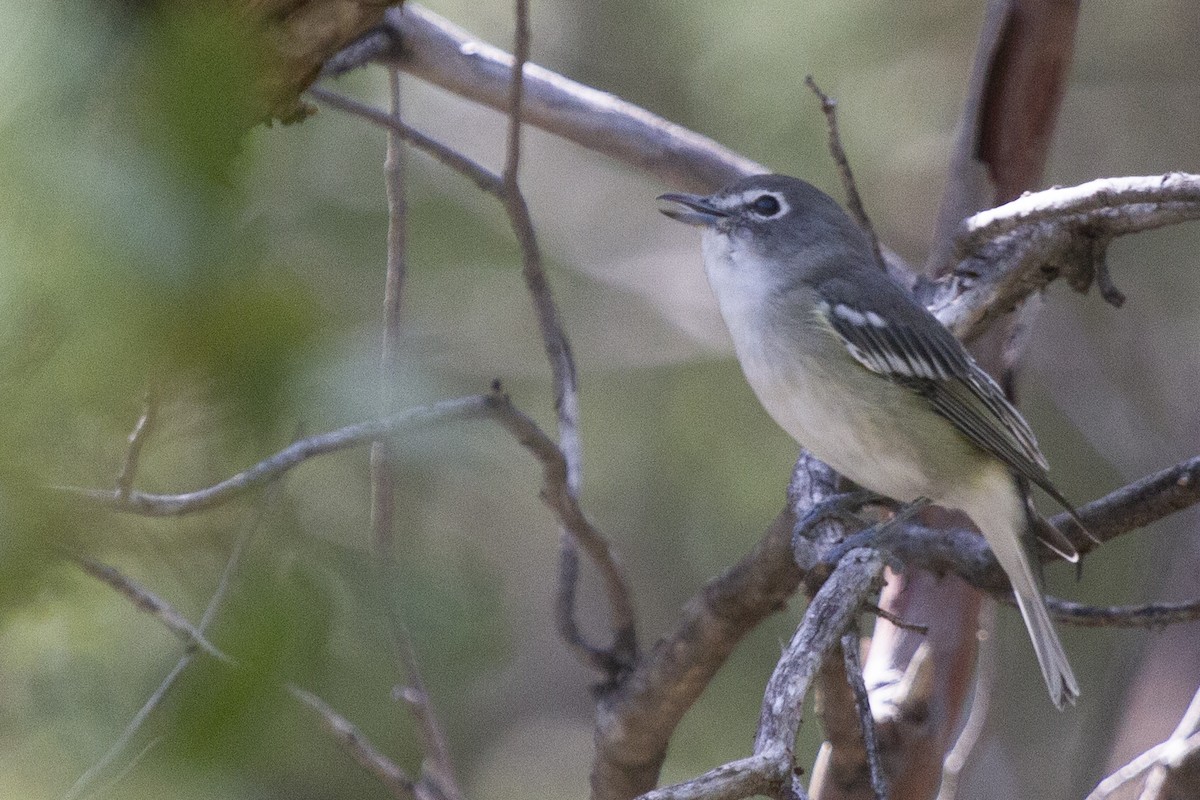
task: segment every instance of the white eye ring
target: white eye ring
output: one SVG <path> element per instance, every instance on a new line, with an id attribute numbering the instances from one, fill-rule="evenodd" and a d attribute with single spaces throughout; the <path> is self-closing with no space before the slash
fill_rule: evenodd
<path id="1" fill-rule="evenodd" d="M 761 219 L 773 219 L 785 215 L 790 207 L 781 194 L 774 192 L 757 191 L 748 192 L 741 198 L 743 206 L 751 213 Z"/>

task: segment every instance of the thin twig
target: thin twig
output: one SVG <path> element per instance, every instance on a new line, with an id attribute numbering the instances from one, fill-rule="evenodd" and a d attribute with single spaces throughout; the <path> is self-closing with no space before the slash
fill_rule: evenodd
<path id="1" fill-rule="evenodd" d="M 80 557 L 76 561 L 84 572 L 106 584 L 124 596 L 138 609 L 157 619 L 170 631 L 187 644 L 196 646 L 214 658 L 224 660 L 225 656 L 188 620 L 167 602 L 114 567 L 86 557 Z"/>
<path id="2" fill-rule="evenodd" d="M 415 800 L 413 789 L 414 783 L 405 773 L 372 744 L 360 730 L 317 696 L 291 683 L 280 685 L 283 691 L 317 713 L 326 731 L 331 734 L 346 753 L 381 782 L 397 800 Z M 237 661 L 207 641 L 199 630 L 170 605 L 141 588 L 135 581 L 111 567 L 96 571 L 85 564 L 85 570 L 119 592 L 133 603 L 136 609 L 150 614 L 174 633 L 183 637 L 192 645 L 228 667 L 235 669 L 242 669 Z M 147 595 L 153 598 L 153 602 L 147 602 Z"/>
<path id="3" fill-rule="evenodd" d="M 1195 796 L 1200 788 L 1200 771 L 1197 767 L 1200 760 L 1200 700 L 1200 689 L 1198 689 L 1166 744 L 1173 745 L 1147 778 L 1140 800 L 1176 800 L 1184 797 Z"/>
<path id="4" fill-rule="evenodd" d="M 502 200 L 522 251 L 523 275 L 534 305 L 555 385 L 561 447 L 568 463 L 568 488 L 577 496 L 581 473 L 577 388 L 572 354 L 545 276 L 527 204 L 517 185 L 520 151 L 520 108 L 523 87 L 520 80 L 509 80 L 509 131 L 504 174 L 498 175 L 377 109 L 316 86 L 309 90 L 310 95 L 330 106 L 396 131 L 406 141 L 471 179 L 478 187 Z M 601 548 L 584 547 L 591 558 L 607 558 L 606 563 L 595 563 L 603 575 L 613 631 L 613 643 L 607 648 L 588 643 L 575 622 L 570 592 L 560 591 L 557 618 L 560 633 L 583 660 L 606 673 L 611 680 L 630 665 L 637 654 L 636 623 L 631 594 L 621 568 L 607 543 Z M 560 558 L 564 563 L 578 558 L 568 537 L 564 535 Z M 517 36 L 527 40 L 520 47 L 527 50 L 528 20 L 518 23 Z M 570 572 L 568 562 L 560 566 L 560 573 Z M 510 69 L 511 77 L 522 74 Z"/>
<path id="5" fill-rule="evenodd" d="M 820 101 L 822 111 L 826 119 L 829 139 L 829 150 L 838 168 L 847 197 L 847 204 L 851 213 L 869 236 L 877 265 L 882 271 L 887 272 L 887 265 L 884 259 L 878 237 L 866 211 L 841 140 L 836 113 L 837 102 L 821 90 L 811 75 L 807 75 L 804 82 Z"/>
<path id="6" fill-rule="evenodd" d="M 1147 750 L 1101 781 L 1084 800 L 1106 800 L 1115 792 L 1147 771 L 1164 763 L 1174 751 L 1200 748 L 1200 733 L 1195 733 L 1181 740 L 1169 739 Z"/>
<path id="7" fill-rule="evenodd" d="M 499 197 L 502 191 L 502 177 L 469 158 L 374 107 L 319 86 L 309 87 L 308 94 L 325 105 L 362 118 L 382 127 L 393 130 L 408 143 L 474 182 L 477 187 L 490 194 Z"/>
<path id="8" fill-rule="evenodd" d="M 428 794 L 425 783 L 431 783 L 434 789 L 433 797 L 443 800 L 461 800 L 464 796 L 455 774 L 444 732 L 430 704 L 430 699 L 416 664 L 414 655 L 410 651 L 409 658 L 412 667 L 409 672 L 410 684 L 393 694 L 407 705 L 418 724 L 424 758 L 421 780 L 417 781 L 416 792 L 419 800 L 423 800 Z"/>
<path id="9" fill-rule="evenodd" d="M 143 409 L 128 438 L 128 445 L 122 466 L 116 480 L 116 492 L 119 497 L 127 497 L 132 490 L 142 449 L 155 424 L 158 404 L 154 391 L 148 391 L 143 402 Z"/>
<path id="10" fill-rule="evenodd" d="M 94 793 L 88 789 L 105 770 L 122 754 L 151 713 L 159 706 L 178 678 L 194 659 L 196 654 L 192 651 L 188 651 L 183 654 L 170 671 L 129 721 L 120 735 L 103 755 L 82 774 L 63 796 L 61 800 L 74 800 L 91 797 Z"/>
<path id="11" fill-rule="evenodd" d="M 578 542 L 598 568 L 605 591 L 614 609 L 614 619 L 634 619 L 624 571 L 605 536 L 585 517 L 577 497 L 568 490 L 568 464 L 560 447 L 527 416 L 515 407 L 498 386 L 492 394 L 463 397 L 413 409 L 381 419 L 355 424 L 298 441 L 244 471 L 212 486 L 183 494 L 151 494 L 136 492 L 120 502 L 113 491 L 61 487 L 61 491 L 112 510 L 149 516 L 180 515 L 215 507 L 253 489 L 272 482 L 310 458 L 372 442 L 381 436 L 393 434 L 410 424 L 486 418 L 494 419 L 542 464 L 544 485 L 540 496 L 565 530 Z M 611 674 L 629 665 L 616 659 L 622 653 L 632 652 L 632 629 L 624 626 L 617 631 L 619 648 L 614 650 L 613 661 L 602 665 Z"/>
<path id="12" fill-rule="evenodd" d="M 711 192 L 744 176 L 766 173 L 770 170 L 694 132 L 607 93 L 579 83 L 532 63 L 524 66 L 525 82 L 523 116 L 528 122 L 654 176 L 676 189 Z M 416 76 L 503 113 L 509 112 L 514 58 L 411 1 L 385 14 L 385 25 L 403 45 L 390 51 L 387 61 Z"/>
<path id="13" fill-rule="evenodd" d="M 899 616 L 875 604 L 870 603 L 866 603 L 863 608 L 872 614 L 881 618 L 887 621 L 894 626 L 900 629 L 924 635 L 929 634 L 929 626 L 908 622 Z"/>
<path id="14" fill-rule="evenodd" d="M 838 645 L 862 602 L 877 588 L 884 564 L 876 551 L 859 548 L 846 554 L 811 601 L 802 621 L 780 659 L 766 687 L 752 756 L 717 768 L 693 779 L 646 793 L 641 800 L 694 800 L 711 797 L 733 800 L 758 794 L 780 797 L 806 797 L 796 773 L 793 750 L 796 736 L 803 717 L 804 701 L 825 658 Z"/>
<path id="15" fill-rule="evenodd" d="M 130 720 L 121 734 L 98 761 L 86 770 L 64 795 L 62 800 L 73 800 L 91 795 L 85 794 L 89 785 L 112 764 L 128 746 L 145 721 L 171 689 L 178 678 L 195 658 L 195 651 L 187 650 L 182 654 L 177 662 Z M 196 628 L 202 635 L 207 632 L 227 594 L 233 577 L 240 564 L 246 548 L 281 493 L 283 484 L 278 482 L 263 497 L 255 514 L 242 528 L 237 537 L 211 597 Z"/>
<path id="16" fill-rule="evenodd" d="M 1161 629 L 1166 626 L 1200 620 L 1200 600 L 1183 603 L 1156 603 L 1126 606 L 1089 606 L 1050 596 L 1045 596 L 1047 607 L 1053 619 L 1062 623 L 1082 627 L 1104 627 Z"/>
<path id="17" fill-rule="evenodd" d="M 317 714 L 323 727 L 352 759 L 373 776 L 398 800 L 416 800 L 415 785 L 412 779 L 390 759 L 375 747 L 371 741 L 354 725 L 315 694 L 289 683 L 283 687 L 288 694 Z"/>
<path id="18" fill-rule="evenodd" d="M 180 494 L 153 494 L 134 491 L 122 499 L 112 490 L 86 489 L 59 487 L 62 491 L 111 510 L 150 516 L 169 516 L 193 513 L 213 508 L 241 495 L 279 479 L 282 475 L 313 457 L 367 444 L 383 436 L 392 435 L 404 428 L 416 424 L 482 418 L 492 414 L 489 396 L 473 395 L 418 407 L 379 419 L 346 426 L 327 433 L 301 439 L 251 467 L 209 487 Z"/>
<path id="19" fill-rule="evenodd" d="M 990 651 L 991 635 L 995 621 L 994 604 L 988 604 L 978 635 L 979 642 L 976 661 L 977 667 L 974 691 L 966 722 L 943 762 L 942 780 L 936 800 L 955 800 L 963 771 L 970 756 L 981 736 L 987 719 L 996 679 L 998 661 Z"/>
<path id="20" fill-rule="evenodd" d="M 841 645 L 847 680 L 853 693 L 868 766 L 871 788 L 876 800 L 887 800 L 887 790 L 886 779 L 883 768 L 877 730 L 871 708 L 870 699 L 864 679 L 859 651 L 861 645 L 860 636 L 857 625 L 851 624 L 850 629 L 842 636 Z"/>
<path id="21" fill-rule="evenodd" d="M 406 272 L 406 213 L 403 140 L 394 128 L 388 128 L 384 170 L 388 210 L 387 254 L 385 275 L 378 402 L 381 414 L 396 411 L 395 404 L 391 398 L 399 378 L 401 366 L 399 352 L 401 332 L 403 291 Z M 378 558 L 386 558 L 393 550 L 394 524 L 395 468 L 389 441 L 380 438 L 372 444 L 370 456 L 371 476 L 371 524 L 373 547 Z M 389 83 L 393 118 L 400 122 L 400 80 L 397 70 L 389 70 Z"/>
<path id="22" fill-rule="evenodd" d="M 120 770 L 95 791 L 89 794 L 88 797 L 103 797 L 111 794 L 112 790 L 122 782 L 145 758 L 155 748 L 163 741 L 163 737 L 158 736 L 151 739 L 135 754 L 129 760 Z"/>
<path id="23" fill-rule="evenodd" d="M 579 424 L 578 378 L 570 345 L 542 263 L 542 258 L 528 206 L 519 186 L 524 85 L 524 70 L 530 48 L 530 28 L 528 0 L 515 0 L 514 66 L 511 72 L 505 164 L 503 172 L 503 202 L 522 254 L 522 274 L 533 305 L 552 374 L 558 423 L 559 446 L 566 463 L 566 490 L 577 502 L 582 481 L 582 449 Z M 560 567 L 556 618 L 561 635 L 583 661 L 606 673 L 610 682 L 630 667 L 637 657 L 636 621 L 628 588 L 624 581 L 606 581 L 613 634 L 611 646 L 604 647 L 589 643 L 577 623 L 575 606 L 579 543 L 568 528 L 560 539 Z M 606 546 L 605 564 L 597 564 L 603 570 L 619 569 Z"/>
<path id="24" fill-rule="evenodd" d="M 612 649 L 595 649 L 594 656 L 596 665 L 611 677 L 615 678 L 629 668 L 636 646 L 633 622 L 634 613 L 624 571 L 608 541 L 584 515 L 577 498 L 570 490 L 568 481 L 569 465 L 564 452 L 529 418 L 509 403 L 505 395 L 495 406 L 495 416 L 502 426 L 542 463 L 544 485 L 540 494 L 543 501 L 556 515 L 564 531 L 579 544 L 598 569 L 616 629 Z"/>

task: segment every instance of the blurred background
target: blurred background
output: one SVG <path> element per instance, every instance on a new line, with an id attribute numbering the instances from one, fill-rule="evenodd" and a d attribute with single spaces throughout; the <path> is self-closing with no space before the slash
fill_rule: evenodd
<path id="1" fill-rule="evenodd" d="M 234 20 L 187 3 L 145 15 L 133 4 L 0 2 L 0 182 L 0 798 L 58 798 L 100 757 L 178 658 L 182 648 L 159 624 L 63 559 L 64 549 L 112 563 L 198 620 L 236 540 L 259 515 L 252 497 L 189 518 L 157 520 L 101 513 L 45 490 L 57 484 L 111 488 L 148 388 L 162 400 L 136 483 L 144 491 L 184 491 L 213 483 L 285 445 L 298 431 L 317 432 L 372 416 L 379 400 L 378 365 L 386 224 L 382 131 L 327 110 L 300 124 L 243 131 L 249 50 Z M 413 723 L 390 693 L 397 681 L 379 603 L 393 603 L 407 623 L 462 780 L 472 799 L 584 797 L 592 742 L 590 676 L 552 633 L 557 528 L 538 500 L 539 472 L 529 456 L 493 425 L 467 423 L 407 431 L 399 440 L 397 543 L 401 580 L 385 587 L 370 579 L 367 450 L 322 457 L 298 468 L 266 510 L 210 637 L 255 669 L 237 675 L 199 659 L 94 789 L 108 797 L 341 798 L 385 796 L 274 683 L 290 679 L 321 695 L 412 771 L 421 758 Z M 696 234 L 656 213 L 661 184 L 530 129 L 522 175 L 581 378 L 585 508 L 628 565 L 646 647 L 663 633 L 696 587 L 746 553 L 781 507 L 796 448 L 759 408 L 737 369 L 701 271 Z M 776 170 L 802 176 L 841 197 L 818 106 L 801 82 L 809 72 L 840 102 L 841 133 L 882 240 L 918 264 L 926 252 L 983 12 L 973 2 L 534 1 L 534 60 L 702 132 Z M 1065 495 L 1080 503 L 1200 451 L 1195 387 L 1200 384 L 1200 226 L 1182 226 L 1115 243 L 1113 277 L 1130 298 L 1122 311 L 1053 285 L 1021 378 L 1021 398 Z M 991 719 L 960 796 L 1078 798 L 1115 766 L 1171 733 L 1200 676 L 1200 640 L 1193 626 L 1159 631 L 1064 630 L 1084 692 L 1078 708 L 1059 715 L 1047 703 L 1017 613 L 1001 608 L 992 652 L 1001 665 Z M 404 314 L 405 375 L 386 394 L 401 407 L 481 391 L 501 377 L 517 405 L 553 430 L 549 372 L 519 275 L 519 254 L 498 203 L 416 152 L 409 159 L 410 250 Z M 1200 170 L 1200 18 L 1191 0 L 1087 2 L 1046 184 L 1070 185 L 1097 177 Z M 676 781 L 749 752 L 763 686 L 803 607 L 799 600 L 746 640 L 677 732 L 663 778 Z M 1194 511 L 1108 545 L 1088 560 L 1081 582 L 1052 568 L 1052 592 L 1102 605 L 1200 596 Z M 504 119 L 408 78 L 402 83 L 407 121 L 498 169 L 503 153 Z M 459 0 L 429 7 L 506 50 L 513 30 L 509 3 Z M 386 105 L 386 74 L 374 68 L 338 81 L 337 89 Z M 603 605 L 585 577 L 585 618 L 601 631 Z M 818 731 L 805 725 L 799 763 L 812 763 Z"/>

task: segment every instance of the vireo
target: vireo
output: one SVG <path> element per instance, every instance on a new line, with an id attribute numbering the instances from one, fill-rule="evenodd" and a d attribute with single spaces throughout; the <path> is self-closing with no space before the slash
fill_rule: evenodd
<path id="1" fill-rule="evenodd" d="M 814 455 L 860 486 L 904 503 L 923 498 L 965 512 L 979 528 L 1009 578 L 1053 702 L 1060 708 L 1078 696 L 1078 686 L 1043 600 L 1029 550 L 1038 521 L 1027 502 L 1022 481 L 1033 482 L 1070 508 L 1048 479 L 1047 464 L 1026 421 L 950 332 L 881 270 L 866 232 L 829 196 L 802 180 L 767 174 L 744 179 L 712 195 L 664 194 L 658 199 L 679 204 L 663 214 L 703 229 L 704 266 L 747 380 L 772 418 Z"/>

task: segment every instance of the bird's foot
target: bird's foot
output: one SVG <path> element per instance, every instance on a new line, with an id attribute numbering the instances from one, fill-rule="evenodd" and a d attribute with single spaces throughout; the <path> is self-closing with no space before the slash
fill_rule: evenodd
<path id="1" fill-rule="evenodd" d="M 799 544 L 799 540 L 810 540 L 815 538 L 816 528 L 823 523 L 835 521 L 858 527 L 864 524 L 857 514 L 864 507 L 870 505 L 894 505 L 894 501 L 865 489 L 856 489 L 851 491 L 833 495 L 815 504 L 796 523 L 792 532 L 793 547 Z"/>
<path id="2" fill-rule="evenodd" d="M 886 549 L 888 537 L 898 531 L 920 511 L 931 503 L 930 499 L 921 497 L 905 505 L 899 506 L 893 501 L 887 500 L 886 504 L 896 508 L 895 514 L 889 518 L 862 530 L 848 537 L 825 554 L 823 561 L 832 567 L 851 550 L 863 547 L 871 547 L 877 549 Z"/>

